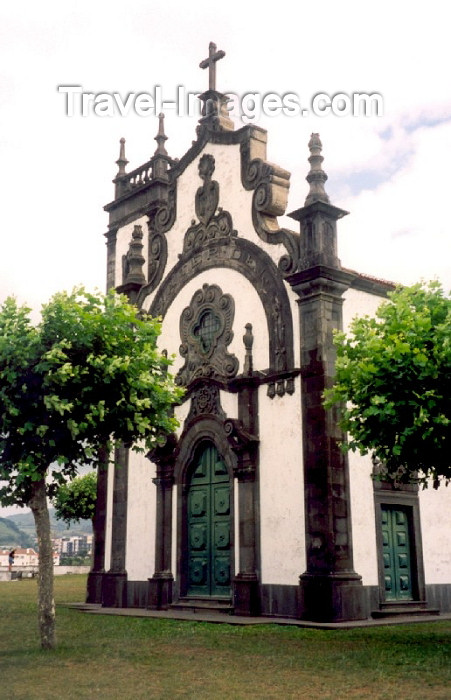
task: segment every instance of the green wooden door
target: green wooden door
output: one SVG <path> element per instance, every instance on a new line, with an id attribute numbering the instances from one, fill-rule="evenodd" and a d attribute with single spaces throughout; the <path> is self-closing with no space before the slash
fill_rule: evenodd
<path id="1" fill-rule="evenodd" d="M 207 445 L 198 456 L 191 478 L 188 489 L 187 510 L 188 580 L 187 595 L 196 596 L 230 597 L 230 551 L 231 546 L 230 527 L 230 483 L 227 468 L 213 445 Z"/>
<path id="2" fill-rule="evenodd" d="M 413 600 L 410 542 L 408 509 L 403 507 L 381 505 L 382 531 L 383 559 L 384 571 L 385 597 L 387 601 L 396 600 Z"/>

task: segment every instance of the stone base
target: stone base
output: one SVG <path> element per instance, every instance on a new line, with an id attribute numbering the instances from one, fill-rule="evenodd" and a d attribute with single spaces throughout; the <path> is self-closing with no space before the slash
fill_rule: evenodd
<path id="1" fill-rule="evenodd" d="M 88 573 L 87 584 L 87 594 L 86 601 L 87 603 L 100 604 L 102 603 L 102 585 L 103 577 L 106 573 L 103 571 L 91 571 Z"/>
<path id="2" fill-rule="evenodd" d="M 156 610 L 166 610 L 172 602 L 172 588 L 174 580 L 171 573 L 161 573 L 159 574 L 155 574 L 152 578 L 148 579 L 148 608 Z"/>
<path id="3" fill-rule="evenodd" d="M 119 608 L 123 607 L 127 607 L 127 592 L 126 588 L 127 582 L 127 572 L 122 572 L 118 573 L 114 572 L 109 572 L 102 575 L 102 598 L 101 602 L 103 607 L 115 607 Z"/>
<path id="4" fill-rule="evenodd" d="M 255 576 L 247 576 L 244 574 L 238 574 L 233 581 L 233 600 L 234 614 L 244 616 L 258 616 L 261 611 L 259 588 L 258 582 Z"/>
<path id="5" fill-rule="evenodd" d="M 336 574 L 313 574 L 305 573 L 300 576 L 300 619 L 319 622 L 335 622 L 367 619 L 369 614 L 367 600 L 360 576 L 353 572 Z"/>

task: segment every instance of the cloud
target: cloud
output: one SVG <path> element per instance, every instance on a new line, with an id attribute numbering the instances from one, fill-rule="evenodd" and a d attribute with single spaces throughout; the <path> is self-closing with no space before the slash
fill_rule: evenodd
<path id="1" fill-rule="evenodd" d="M 44 0 L 38 5 L 28 0 L 19 5 L 5 4 L 0 11 L 0 48 L 4 90 L 0 110 L 3 128 L 0 137 L 0 184 L 3 204 L 0 267 L 0 295 L 11 293 L 37 307 L 56 291 L 84 282 L 88 287 L 104 288 L 106 216 L 102 208 L 112 197 L 120 137 L 125 137 L 130 169 L 146 161 L 155 150 L 156 117 L 66 117 L 63 96 L 56 90 L 60 84 L 78 84 L 91 91 L 141 92 L 160 84 L 170 100 L 180 85 L 193 92 L 206 88 L 206 74 L 198 68 L 212 39 L 227 53 L 218 66 L 218 88 L 238 94 L 254 91 L 298 94 L 306 105 L 317 92 L 380 92 L 385 100 L 383 117 L 262 117 L 258 124 L 268 129 L 268 158 L 292 172 L 289 211 L 302 205 L 307 193 L 308 141 L 312 131 L 321 133 L 328 191 L 334 204 L 352 212 L 338 225 L 342 264 L 383 277 L 404 280 L 435 275 L 449 281 L 449 229 L 446 209 L 451 105 L 446 95 L 448 55 L 448 23 L 441 3 L 431 0 L 427 14 L 423 9 L 382 0 L 374 8 L 349 0 L 339 4 L 324 0 L 319 16 L 317 5 L 301 6 L 301 27 L 289 2 L 281 0 L 272 16 L 234 0 L 221 7 L 199 0 L 187 12 L 185 2 L 130 0 L 126 10 L 120 2 L 68 3 Z M 179 118 L 173 110 L 166 110 L 167 149 L 172 157 L 181 157 L 195 137 L 196 118 Z"/>

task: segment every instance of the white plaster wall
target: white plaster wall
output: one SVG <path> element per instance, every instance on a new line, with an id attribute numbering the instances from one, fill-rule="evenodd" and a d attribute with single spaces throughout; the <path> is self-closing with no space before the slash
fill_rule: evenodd
<path id="1" fill-rule="evenodd" d="M 147 263 L 148 257 L 148 229 L 147 225 L 148 217 L 142 216 L 120 228 L 117 233 L 116 244 L 115 271 L 115 286 L 121 285 L 124 281 L 122 278 L 122 256 L 127 254 L 135 225 L 142 225 L 143 237 L 142 241 L 143 247 L 142 253 Z M 146 266 L 144 266 L 144 274 L 146 274 Z"/>
<path id="2" fill-rule="evenodd" d="M 143 454 L 138 454 L 131 451 L 129 457 L 128 481 L 127 530 L 126 561 L 126 568 L 129 580 L 145 580 L 153 575 L 154 571 L 155 555 L 156 500 L 156 486 L 151 482 L 155 475 L 155 465 Z"/>
<path id="3" fill-rule="evenodd" d="M 287 394 L 269 399 L 266 394 L 267 386 L 262 386 L 259 391 L 260 430 L 260 498 L 262 583 L 298 585 L 298 576 L 306 569 L 305 547 L 304 499 L 300 380 L 298 376 L 295 383 L 295 393 L 291 396 Z"/>
<path id="4" fill-rule="evenodd" d="M 114 476 L 114 464 L 108 464 L 107 491 L 107 510 L 105 532 L 105 560 L 104 565 L 105 571 L 109 570 L 111 566 L 111 555 L 112 533 L 113 488 Z"/>
<path id="5" fill-rule="evenodd" d="M 359 453 L 349 452 L 350 491 L 351 499 L 351 516 L 354 562 L 354 570 L 362 576 L 363 585 L 378 585 L 378 568 L 373 484 L 371 477 L 372 469 L 371 459 L 369 455 L 362 457 Z M 347 332 L 354 317 L 367 315 L 374 316 L 379 305 L 383 302 L 384 298 L 354 289 L 349 289 L 344 293 L 343 316 L 343 328 Z"/>
<path id="6" fill-rule="evenodd" d="M 349 452 L 349 459 L 351 514 L 354 563 L 354 570 L 362 576 L 363 585 L 378 585 L 378 566 L 373 481 L 371 477 L 372 469 L 371 457 L 367 455 L 363 457 L 359 453 Z"/>
<path id="7" fill-rule="evenodd" d="M 234 394 L 220 390 L 220 399 L 221 405 L 228 418 L 238 418 L 238 394 Z"/>
<path id="8" fill-rule="evenodd" d="M 382 302 L 387 300 L 383 297 L 382 297 L 358 290 L 352 289 L 348 289 L 343 296 L 344 301 L 343 306 L 343 328 L 345 332 L 348 332 L 350 324 L 354 317 L 358 316 L 359 317 L 367 315 L 371 317 L 375 316 L 377 309 Z"/>
<path id="9" fill-rule="evenodd" d="M 178 420 L 179 424 L 175 432 L 179 439 L 184 429 L 184 423 L 189 413 L 191 405 L 191 400 L 187 399 L 179 406 L 175 407 L 174 413 L 177 420 Z"/>
<path id="10" fill-rule="evenodd" d="M 439 490 L 434 490 L 430 484 L 428 489 L 422 490 L 419 495 L 420 505 L 420 512 L 423 546 L 423 552 L 426 584 L 436 584 L 451 583 L 451 550 L 450 543 L 451 521 L 451 487 L 440 486 Z"/>

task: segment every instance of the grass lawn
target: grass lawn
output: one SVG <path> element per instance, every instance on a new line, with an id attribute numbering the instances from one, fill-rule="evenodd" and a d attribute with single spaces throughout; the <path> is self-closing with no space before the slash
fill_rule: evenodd
<path id="1" fill-rule="evenodd" d="M 265 625 L 243 627 L 157 619 L 91 615 L 63 607 L 64 603 L 84 600 L 86 576 L 56 576 L 57 627 L 58 647 L 54 652 L 40 651 L 37 630 L 36 581 L 0 582 L 0 698 L 46 699 L 123 698 L 165 698 L 281 699 L 296 698 L 326 699 L 383 698 L 401 700 L 440 698 L 449 700 L 451 696 L 451 621 L 345 631 L 327 631 Z"/>

